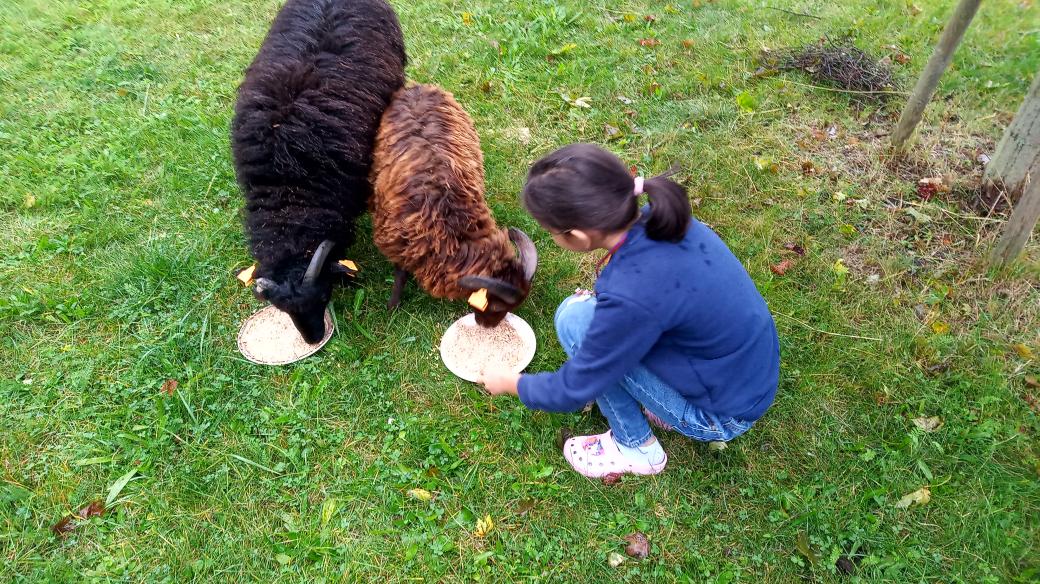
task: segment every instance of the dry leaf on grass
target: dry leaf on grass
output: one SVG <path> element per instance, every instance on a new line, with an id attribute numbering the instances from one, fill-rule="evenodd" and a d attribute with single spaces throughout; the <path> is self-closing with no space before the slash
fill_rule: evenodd
<path id="1" fill-rule="evenodd" d="M 629 556 L 638 559 L 645 559 L 649 553 L 649 543 L 645 534 L 637 531 L 624 537 L 624 539 L 628 544 L 625 549 L 625 553 Z"/>
<path id="2" fill-rule="evenodd" d="M 617 552 L 611 552 L 608 556 L 607 562 L 610 567 L 616 568 L 626 561 L 626 557 Z"/>
<path id="3" fill-rule="evenodd" d="M 782 247 L 786 250 L 794 253 L 800 256 L 804 256 L 806 252 L 804 248 L 800 245 L 793 243 L 787 243 Z"/>
<path id="4" fill-rule="evenodd" d="M 942 177 L 930 177 L 919 179 L 917 186 L 917 192 L 920 197 L 925 200 L 929 200 L 938 193 L 948 192 L 950 189 L 944 182 Z"/>
<path id="5" fill-rule="evenodd" d="M 169 396 L 172 396 L 179 385 L 177 380 L 173 379 L 167 379 L 162 383 L 161 390 L 162 393 Z"/>
<path id="6" fill-rule="evenodd" d="M 1032 349 L 1028 346 L 1022 343 L 1017 343 L 1011 346 L 1016 354 L 1023 359 L 1028 360 L 1032 359 L 1034 355 Z"/>
<path id="7" fill-rule="evenodd" d="M 414 488 L 407 491 L 408 496 L 423 502 L 430 502 L 433 498 L 433 494 L 426 490 L 421 488 Z"/>
<path id="8" fill-rule="evenodd" d="M 54 533 L 62 538 L 77 527 L 77 521 L 87 520 L 92 517 L 104 515 L 105 509 L 104 505 L 99 499 L 91 502 L 88 506 L 81 508 L 77 513 L 69 515 L 62 519 L 51 528 Z"/>
<path id="9" fill-rule="evenodd" d="M 621 482 L 622 477 L 622 473 L 609 473 L 602 478 L 603 484 L 607 486 L 613 486 Z"/>
<path id="10" fill-rule="evenodd" d="M 912 421 L 915 426 L 926 432 L 933 432 L 942 427 L 943 423 L 942 419 L 937 416 L 932 416 L 930 417 L 922 417 L 913 419 Z"/>
<path id="11" fill-rule="evenodd" d="M 794 264 L 793 260 L 789 259 L 786 259 L 775 265 L 770 265 L 770 269 L 773 273 L 781 276 L 785 274 L 787 270 L 791 268 Z"/>
<path id="12" fill-rule="evenodd" d="M 907 508 L 913 505 L 923 505 L 928 503 L 932 497 L 928 487 L 923 487 L 915 491 L 905 495 L 894 505 L 896 508 L 903 509 Z"/>
<path id="13" fill-rule="evenodd" d="M 489 513 L 482 518 L 478 519 L 474 531 L 474 535 L 479 538 L 483 538 L 490 534 L 495 525 Z"/>
<path id="14" fill-rule="evenodd" d="M 661 44 L 661 40 L 654 38 L 639 39 L 639 44 L 644 47 L 655 47 Z"/>

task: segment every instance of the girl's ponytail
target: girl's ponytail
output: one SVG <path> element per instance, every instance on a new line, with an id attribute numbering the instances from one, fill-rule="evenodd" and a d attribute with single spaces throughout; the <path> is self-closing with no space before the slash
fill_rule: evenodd
<path id="1" fill-rule="evenodd" d="M 651 239 L 661 241 L 677 242 L 683 239 L 691 221 L 692 210 L 686 189 L 667 177 L 674 173 L 674 169 L 665 174 L 644 180 L 643 191 L 648 196 L 650 204 L 650 212 L 646 226 L 646 233 Z"/>

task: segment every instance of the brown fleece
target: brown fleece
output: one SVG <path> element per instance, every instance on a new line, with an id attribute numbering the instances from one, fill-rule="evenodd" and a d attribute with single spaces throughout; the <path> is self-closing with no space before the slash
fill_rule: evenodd
<path id="1" fill-rule="evenodd" d="M 459 287 L 458 280 L 464 276 L 486 276 L 498 278 L 515 286 L 526 294 L 530 285 L 524 280 L 522 267 L 506 230 L 498 228 L 485 200 L 483 160 L 479 139 L 471 119 L 450 93 L 431 85 L 414 85 L 398 91 L 383 116 L 376 139 L 372 177 L 374 193 L 370 200 L 375 245 L 391 262 L 412 274 L 421 287 L 436 298 L 463 299 L 472 291 Z"/>

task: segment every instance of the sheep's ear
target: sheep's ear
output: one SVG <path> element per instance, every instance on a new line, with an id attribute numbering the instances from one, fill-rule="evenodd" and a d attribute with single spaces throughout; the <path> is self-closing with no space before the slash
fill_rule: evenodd
<path id="1" fill-rule="evenodd" d="M 277 287 L 276 283 L 268 278 L 256 278 L 253 291 L 256 298 L 263 301 L 268 301 L 268 295 Z"/>
<path id="2" fill-rule="evenodd" d="M 489 294 L 510 305 L 515 305 L 520 302 L 523 296 L 522 292 L 514 286 L 499 279 L 481 276 L 464 276 L 459 281 L 459 285 L 463 288 L 469 290 L 477 290 L 482 288 L 486 288 Z"/>
<path id="3" fill-rule="evenodd" d="M 538 259 L 537 249 L 527 234 L 516 228 L 511 227 L 508 231 L 509 237 L 517 248 L 519 259 L 524 271 L 524 278 L 526 282 L 530 283 L 533 279 L 537 267 Z"/>

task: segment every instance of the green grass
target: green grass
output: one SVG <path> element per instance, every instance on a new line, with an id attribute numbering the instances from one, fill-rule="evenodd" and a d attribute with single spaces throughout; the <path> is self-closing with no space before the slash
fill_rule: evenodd
<path id="1" fill-rule="evenodd" d="M 483 138 L 491 204 L 500 220 L 532 232 L 542 257 L 535 293 L 520 311 L 542 340 L 532 371 L 555 368 L 563 361 L 551 325 L 552 310 L 576 286 L 590 284 L 590 260 L 563 252 L 522 211 L 515 197 L 530 161 L 574 140 L 607 142 L 606 125 L 619 129 L 608 147 L 649 173 L 679 163 L 700 217 L 714 226 L 745 263 L 776 315 L 784 357 L 778 402 L 753 430 L 722 452 L 667 434 L 668 472 L 607 487 L 570 472 L 554 444 L 560 428 L 602 431 L 599 414 L 552 415 L 527 411 L 517 401 L 489 399 L 443 370 L 435 349 L 440 334 L 466 307 L 428 299 L 411 287 L 401 311 L 385 311 L 391 270 L 363 235 L 352 253 L 363 269 L 358 286 L 334 297 L 338 333 L 320 354 L 294 366 L 265 369 L 237 355 L 234 334 L 257 303 L 230 275 L 248 262 L 226 135 L 236 87 L 279 3 L 202 0 L 17 0 L 0 5 L 0 486 L 0 581 L 119 581 L 153 582 L 455 580 L 782 582 L 843 580 L 834 563 L 843 554 L 858 561 L 854 580 L 901 582 L 1025 582 L 1040 579 L 1040 434 L 1035 389 L 1024 380 L 1040 366 L 1012 350 L 1017 342 L 1040 354 L 1037 246 L 1010 273 L 988 273 L 978 263 L 1001 223 L 974 215 L 964 203 L 981 171 L 976 156 L 991 150 L 1040 64 L 1040 5 L 1010 0 L 985 2 L 944 80 L 909 162 L 889 162 L 883 142 L 902 101 L 862 106 L 795 73 L 753 78 L 759 53 L 845 33 L 881 56 L 894 44 L 912 60 L 895 68 L 906 90 L 926 60 L 953 2 L 880 0 L 597 4 L 586 2 L 398 2 L 415 79 L 449 87 L 473 115 Z M 107 513 L 58 540 L 49 526 L 95 499 L 133 468 L 138 470 Z M 610 569 L 605 559 L 637 528 L 653 542 L 650 559 Z M 946 174 L 957 186 L 952 193 L 922 202 L 913 191 L 917 178 Z M 806 246 L 807 254 L 783 277 L 770 272 L 790 241 Z M 905 510 L 893 507 L 901 496 L 928 485 L 932 502 Z M 943 428 L 926 434 L 911 423 L 919 416 L 941 416 Z M 496 526 L 487 537 L 474 536 L 476 520 L 489 514 Z M 589 98 L 591 108 L 571 107 L 559 94 Z M 428 504 L 408 497 L 416 486 L 435 493 Z M 180 381 L 173 397 L 159 391 L 166 378 Z M 835 138 L 821 141 L 812 134 L 834 126 Z M 807 159 L 820 173 L 802 176 Z"/>

